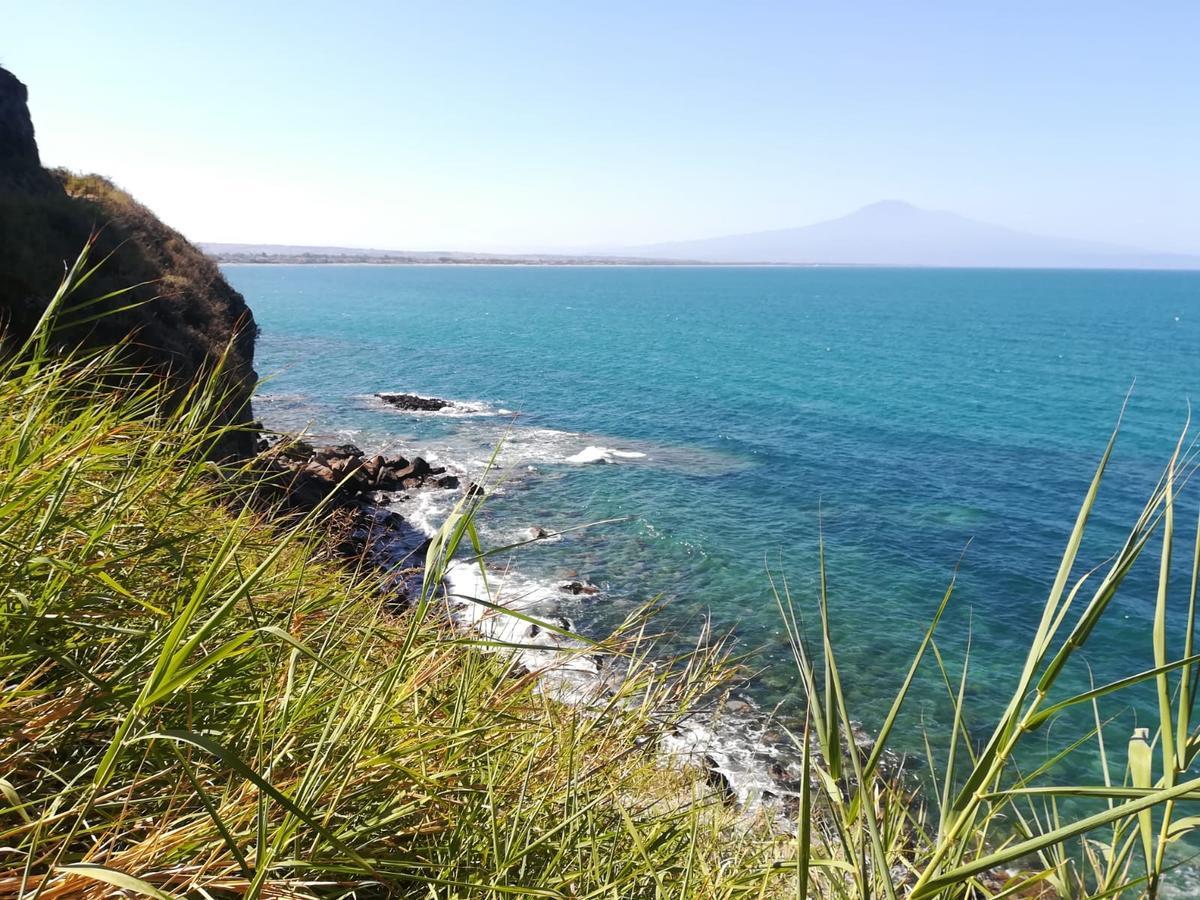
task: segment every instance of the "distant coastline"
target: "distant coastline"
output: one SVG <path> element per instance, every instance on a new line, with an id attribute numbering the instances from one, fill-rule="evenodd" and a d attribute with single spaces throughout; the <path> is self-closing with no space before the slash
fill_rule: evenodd
<path id="1" fill-rule="evenodd" d="M 427 251 L 321 246 L 304 246 L 277 244 L 246 244 L 209 242 L 199 244 L 203 251 L 220 263 L 236 264 L 291 265 L 488 265 L 581 266 L 708 265 L 712 263 L 686 258 L 666 258 L 649 255 L 566 253 L 501 253 L 439 250 Z"/>
<path id="2" fill-rule="evenodd" d="M 989 260 L 875 260 L 837 259 L 807 260 L 764 257 L 743 259 L 699 258 L 683 256 L 605 254 L 511 254 L 451 251 L 400 251 L 372 249 L 259 244 L 199 243 L 201 250 L 218 263 L 228 265 L 418 266 L 537 267 L 578 268 L 658 267 L 753 268 L 944 269 L 1147 271 L 1200 271 L 1200 259 L 1195 266 L 1186 264 L 1189 258 L 1160 258 L 1156 264 L 1130 257 L 1084 258 L 1057 262 L 1040 259 L 1001 262 Z"/>
<path id="3" fill-rule="evenodd" d="M 214 252 L 208 254 L 220 264 L 262 265 L 453 266 L 471 266 L 605 267 L 612 266 L 719 266 L 728 264 L 697 261 L 627 258 L 474 256 L 429 258 L 403 255 L 390 256 L 299 254 L 250 254 Z"/>
<path id="4" fill-rule="evenodd" d="M 1025 266 L 852 263 L 722 262 L 671 260 L 584 259 L 568 261 L 533 261 L 509 258 L 488 258 L 444 261 L 438 260 L 370 259 L 343 258 L 317 259 L 302 256 L 265 259 L 209 252 L 209 257 L 222 266 L 277 266 L 294 265 L 320 267 L 463 268 L 642 268 L 765 269 L 844 269 L 980 271 L 1027 271 L 1150 272 L 1195 274 L 1200 273 L 1198 269 L 1142 268 L 1134 266 Z"/>

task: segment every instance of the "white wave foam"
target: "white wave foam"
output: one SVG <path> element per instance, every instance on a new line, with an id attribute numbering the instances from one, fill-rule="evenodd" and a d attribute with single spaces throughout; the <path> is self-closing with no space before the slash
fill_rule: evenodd
<path id="1" fill-rule="evenodd" d="M 537 675 L 537 689 L 560 702 L 588 706 L 612 694 L 625 676 L 624 667 L 606 656 L 592 652 L 588 643 L 570 636 L 575 625 L 560 612 L 574 599 L 563 592 L 558 582 L 538 582 L 512 570 L 494 572 L 469 559 L 452 562 L 443 580 L 457 625 L 495 643 L 495 651 L 512 654 L 521 666 Z M 774 811 L 785 831 L 791 825 L 777 803 L 788 793 L 771 773 L 773 768 L 794 768 L 778 748 L 762 740 L 766 718 L 756 711 L 749 715 L 693 715 L 662 740 L 660 750 L 670 761 L 693 765 L 722 777 L 742 808 L 752 813 L 765 805 Z M 411 525 L 430 537 L 437 532 L 458 499 L 457 491 L 424 490 L 395 505 Z M 549 461 L 561 462 L 563 444 L 579 435 L 545 429 L 529 429 L 520 448 L 521 459 L 530 459 L 533 452 Z M 596 457 L 638 459 L 646 454 L 591 445 L 567 461 L 585 461 Z"/>
<path id="2" fill-rule="evenodd" d="M 647 454 L 637 451 L 622 450 L 592 445 L 571 456 L 566 457 L 566 462 L 580 464 L 611 463 L 619 459 L 636 459 L 645 458 Z"/>
<path id="3" fill-rule="evenodd" d="M 472 419 L 465 417 L 452 434 L 423 438 L 411 448 L 399 445 L 396 449 L 420 454 L 430 458 L 431 451 L 440 453 L 444 459 L 455 461 L 473 477 L 478 478 L 490 461 L 499 470 L 508 473 L 536 471 L 536 467 L 589 462 L 587 455 L 600 451 L 609 462 L 644 458 L 647 454 L 631 449 L 615 449 L 597 444 L 587 445 L 590 435 L 548 428 L 497 426 L 497 417 Z M 587 449 L 579 451 L 582 444 Z"/>
<path id="4" fill-rule="evenodd" d="M 302 404 L 310 402 L 312 398 L 304 394 L 298 393 L 286 393 L 258 392 L 253 395 L 253 402 L 257 403 L 274 404 Z"/>
<path id="5" fill-rule="evenodd" d="M 722 777 L 739 804 L 746 810 L 755 810 L 790 794 L 771 773 L 772 768 L 788 771 L 788 775 L 800 777 L 794 754 L 785 755 L 779 746 L 764 741 L 762 735 L 767 717 L 756 709 L 750 715 L 724 713 L 719 717 L 690 718 L 679 725 L 674 732 L 663 737 L 662 750 L 672 760 L 717 773 Z M 787 817 L 776 807 L 782 822 Z"/>
<path id="6" fill-rule="evenodd" d="M 575 625 L 568 619 L 555 613 L 562 594 L 555 586 L 536 582 L 513 572 L 495 573 L 482 571 L 478 563 L 464 560 L 453 563 L 446 573 L 445 584 L 454 607 L 454 615 L 459 624 L 498 644 L 497 649 L 512 653 L 525 669 L 538 674 L 538 689 L 562 702 L 587 705 L 614 688 L 613 679 L 621 677 L 615 671 L 603 669 L 596 655 L 588 652 L 588 644 L 563 632 L 572 632 Z M 511 616 L 506 610 L 521 614 Z"/>
<path id="7" fill-rule="evenodd" d="M 411 525 L 428 536 L 432 537 L 449 514 L 457 501 L 457 492 L 451 489 L 445 490 L 432 490 L 427 489 L 418 491 L 408 500 L 393 505 Z"/>

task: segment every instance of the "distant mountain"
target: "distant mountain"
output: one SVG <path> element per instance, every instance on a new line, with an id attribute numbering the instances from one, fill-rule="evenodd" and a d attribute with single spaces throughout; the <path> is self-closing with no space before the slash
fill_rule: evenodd
<path id="1" fill-rule="evenodd" d="M 1116 245 L 1035 235 L 976 221 L 948 212 L 924 210 L 904 202 L 888 200 L 866 206 L 843 217 L 802 227 L 626 248 L 620 255 L 726 263 L 840 264 L 895 266 L 1200 269 L 1200 256 L 1157 253 Z"/>

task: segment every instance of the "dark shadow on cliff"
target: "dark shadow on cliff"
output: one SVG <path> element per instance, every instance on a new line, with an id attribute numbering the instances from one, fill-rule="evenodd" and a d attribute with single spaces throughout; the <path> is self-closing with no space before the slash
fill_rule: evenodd
<path id="1" fill-rule="evenodd" d="M 118 298 L 97 305 L 95 312 L 111 312 L 58 337 L 65 345 L 108 346 L 130 337 L 131 362 L 158 371 L 185 385 L 226 355 L 223 370 L 228 373 L 231 400 L 226 416 L 228 423 L 250 425 L 250 395 L 254 385 L 253 357 L 257 328 L 243 297 L 225 281 L 215 262 L 105 177 L 42 168 L 23 83 L 0 67 L 0 315 L 9 338 L 19 340 L 29 334 L 80 248 L 95 234 L 94 259 L 108 258 L 86 285 L 87 297 L 100 297 L 136 285 Z M 253 452 L 254 436 L 249 430 L 233 434 L 225 452 L 243 457 Z"/>

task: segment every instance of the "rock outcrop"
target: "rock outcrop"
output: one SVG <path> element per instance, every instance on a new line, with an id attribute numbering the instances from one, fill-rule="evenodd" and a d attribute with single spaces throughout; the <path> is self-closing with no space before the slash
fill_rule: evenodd
<path id="1" fill-rule="evenodd" d="M 410 461 L 402 457 L 366 456 L 356 445 L 348 444 L 316 448 L 304 442 L 284 440 L 273 448 L 264 449 L 254 461 L 252 469 L 260 479 L 268 497 L 280 502 L 287 509 L 307 511 L 323 503 L 331 507 L 371 502 L 374 492 L 411 490 L 420 488 L 459 489 L 459 477 L 447 473 L 444 467 L 430 465 L 423 457 L 416 457 Z"/>
<path id="2" fill-rule="evenodd" d="M 559 589 L 567 593 L 574 595 L 592 595 L 600 593 L 600 587 L 586 580 L 575 580 L 573 581 L 563 582 L 559 584 Z"/>
<path id="3" fill-rule="evenodd" d="M 403 607 L 420 588 L 427 537 L 408 524 L 402 516 L 384 505 L 392 498 L 383 493 L 421 489 L 460 489 L 459 478 L 421 458 L 367 456 L 356 445 L 346 444 L 316 448 L 304 442 L 285 438 L 273 446 L 263 447 L 245 471 L 253 480 L 248 494 L 269 512 L 287 517 L 304 514 L 320 507 L 323 512 L 321 533 L 328 548 L 354 570 L 375 569 L 383 579 L 380 588 L 392 606 Z"/>
<path id="4" fill-rule="evenodd" d="M 402 393 L 378 393 L 377 397 L 386 403 L 395 408 L 407 411 L 424 411 L 435 412 L 453 406 L 452 402 L 437 398 L 423 397 L 418 395 Z"/>
<path id="5" fill-rule="evenodd" d="M 13 74 L 0 67 L 0 316 L 8 340 L 23 338 L 35 324 L 62 278 L 65 266 L 75 259 L 93 233 L 98 233 L 91 259 L 95 262 L 108 258 L 86 285 L 81 301 L 132 287 L 132 291 L 88 311 L 111 314 L 58 335 L 59 344 L 105 346 L 127 338 L 130 362 L 158 373 L 181 386 L 221 365 L 221 385 L 226 398 L 221 417 L 226 424 L 250 426 L 250 395 L 254 385 L 253 357 L 257 328 L 243 297 L 225 281 L 215 263 L 135 200 L 104 177 L 46 170 L 41 165 L 25 87 Z M 248 428 L 244 434 L 233 434 L 218 450 L 223 455 L 250 456 L 255 438 Z"/>
<path id="6" fill-rule="evenodd" d="M 41 166 L 32 122 L 28 112 L 26 87 L 7 70 L 0 68 L 0 183 L 21 181 L 31 185 L 40 184 L 43 188 L 49 186 L 51 181 Z"/>

